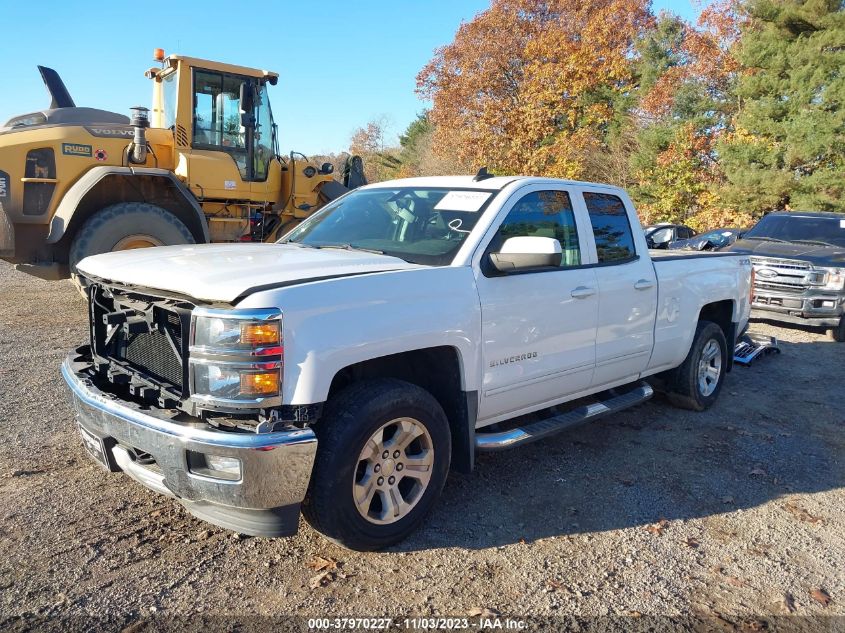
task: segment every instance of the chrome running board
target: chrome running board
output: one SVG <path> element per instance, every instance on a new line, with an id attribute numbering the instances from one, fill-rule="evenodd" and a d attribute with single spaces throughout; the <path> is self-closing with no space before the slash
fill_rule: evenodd
<path id="1" fill-rule="evenodd" d="M 587 404 L 562 414 L 556 415 L 509 430 L 500 432 L 476 432 L 475 437 L 475 447 L 477 451 L 484 452 L 500 451 L 529 443 L 555 434 L 573 426 L 605 416 L 639 404 L 651 398 L 653 394 L 653 388 L 645 382 L 641 382 L 632 390 L 604 401 Z"/>

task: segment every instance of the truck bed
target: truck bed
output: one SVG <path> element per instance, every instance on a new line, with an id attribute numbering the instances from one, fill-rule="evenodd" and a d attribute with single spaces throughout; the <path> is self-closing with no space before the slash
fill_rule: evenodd
<path id="1" fill-rule="evenodd" d="M 649 254 L 653 261 L 657 262 L 678 260 L 704 258 L 712 258 L 737 256 L 737 253 L 720 251 L 704 251 L 680 250 L 650 249 Z"/>

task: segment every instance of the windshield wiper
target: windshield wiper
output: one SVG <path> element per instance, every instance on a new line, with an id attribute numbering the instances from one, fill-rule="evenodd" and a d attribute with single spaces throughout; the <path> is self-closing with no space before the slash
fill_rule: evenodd
<path id="1" fill-rule="evenodd" d="M 385 253 L 383 251 L 375 249 L 370 249 L 362 247 L 354 246 L 345 242 L 344 244 L 339 244 L 317 245 L 313 246 L 313 248 L 322 249 L 330 249 L 353 250 L 361 251 L 370 253 L 383 255 Z"/>
<path id="2" fill-rule="evenodd" d="M 835 247 L 835 245 L 831 243 L 818 240 L 793 240 L 793 242 L 798 243 L 818 245 Z"/>
<path id="3" fill-rule="evenodd" d="M 747 236 L 742 239 L 769 241 L 781 243 L 788 243 L 788 240 L 781 239 L 772 237 L 754 236 Z"/>

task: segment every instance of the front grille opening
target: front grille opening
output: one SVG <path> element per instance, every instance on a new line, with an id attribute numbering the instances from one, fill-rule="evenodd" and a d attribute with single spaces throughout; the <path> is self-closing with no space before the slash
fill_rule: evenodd
<path id="1" fill-rule="evenodd" d="M 133 392 L 143 401 L 158 400 L 159 404 L 187 398 L 187 337 L 182 334 L 188 331 L 192 306 L 184 302 L 127 292 L 119 292 L 96 284 L 91 288 L 90 319 L 92 344 L 95 360 L 103 374 L 116 384 L 126 384 L 137 387 Z"/>
<path id="2" fill-rule="evenodd" d="M 181 359 L 174 351 L 166 334 L 158 332 L 140 334 L 131 334 L 126 337 L 123 358 L 134 367 L 140 370 L 147 371 L 155 378 L 169 382 L 181 389 L 182 385 L 182 366 Z"/>

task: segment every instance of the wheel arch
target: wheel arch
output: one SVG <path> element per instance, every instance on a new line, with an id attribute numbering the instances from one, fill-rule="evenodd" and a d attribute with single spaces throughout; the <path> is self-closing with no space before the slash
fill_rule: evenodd
<path id="1" fill-rule="evenodd" d="M 735 301 L 729 299 L 709 303 L 704 305 L 699 312 L 698 321 L 709 321 L 714 323 L 719 326 L 723 333 L 727 342 L 728 352 L 726 362 L 726 371 L 730 371 L 733 366 L 733 352 L 738 334 L 737 329 L 738 324 L 734 321 Z"/>
<path id="2" fill-rule="evenodd" d="M 402 352 L 366 360 L 345 367 L 336 372 L 331 382 L 328 398 L 350 385 L 363 380 L 382 378 L 396 378 L 418 386 L 429 392 L 443 408 L 449 422 L 452 438 L 452 468 L 459 472 L 471 472 L 474 461 L 474 431 L 477 414 L 477 392 L 463 390 L 463 370 L 460 351 L 453 346 L 440 346 Z"/>
<path id="3" fill-rule="evenodd" d="M 66 254 L 77 231 L 87 219 L 106 206 L 121 202 L 142 202 L 160 207 L 172 213 L 185 224 L 197 243 L 209 242 L 208 224 L 200 206 L 188 188 L 171 171 L 154 168 L 135 168 L 111 166 L 99 166 L 87 171 L 64 195 L 51 221 L 47 243 L 55 245 Z"/>

